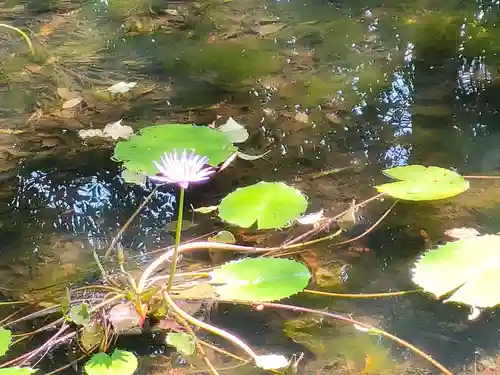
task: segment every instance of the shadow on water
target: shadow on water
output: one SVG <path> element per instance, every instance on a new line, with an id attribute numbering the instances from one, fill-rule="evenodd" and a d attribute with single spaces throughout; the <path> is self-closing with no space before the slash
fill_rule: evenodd
<path id="1" fill-rule="evenodd" d="M 248 153 L 270 152 L 265 158 L 252 162 L 240 160 L 210 182 L 190 192 L 187 201 L 195 206 L 214 204 L 233 188 L 262 180 L 281 180 L 292 182 L 309 196 L 312 208 L 324 207 L 329 213 L 342 211 L 353 198 L 360 200 L 373 195 L 373 185 L 385 179 L 379 171 L 392 166 L 421 163 L 456 169 L 464 174 L 495 174 L 500 170 L 498 80 L 500 38 L 498 2 L 441 0 L 389 1 L 382 4 L 372 1 L 242 1 L 173 2 L 132 0 L 108 1 L 8 1 L 1 2 L 0 21 L 30 30 L 37 53 L 33 58 L 17 35 L 5 32 L 0 43 L 0 160 L 2 176 L 0 198 L 1 282 L 10 287 L 23 280 L 23 289 L 81 277 L 81 270 L 95 274 L 91 249 L 104 252 L 111 238 L 152 189 L 128 185 L 121 179 L 119 166 L 111 160 L 111 144 L 95 140 L 82 141 L 76 132 L 120 120 L 136 129 L 155 123 L 188 122 L 203 124 L 232 116 L 249 128 L 250 138 L 241 148 Z M 466 225 L 492 233 L 500 231 L 499 182 L 473 181 L 471 190 L 457 198 L 436 203 L 414 204 L 401 203 L 366 241 L 372 252 L 362 255 L 328 247 L 316 248 L 326 269 L 343 268 L 343 280 L 333 277 L 328 289 L 355 293 L 413 289 L 408 272 L 416 256 L 424 250 L 423 229 L 432 241 L 439 242 L 445 229 Z M 308 321 L 291 314 L 268 312 L 258 317 L 242 308 L 219 306 L 210 319 L 238 333 L 256 347 L 308 352 L 305 373 L 425 373 L 424 365 L 398 347 L 331 322 Z M 297 296 L 293 300 L 304 306 L 348 312 L 412 342 L 458 373 L 475 359 L 476 353 L 494 356 L 499 347 L 497 335 L 500 323 L 493 309 L 476 321 L 467 321 L 468 309 L 440 303 L 423 294 L 392 299 L 355 301 Z M 165 227 L 177 209 L 175 191 L 165 187 L 145 209 L 124 236 L 122 244 L 138 265 L 149 261 L 148 253 L 173 241 Z M 144 356 L 144 373 L 166 372 L 160 355 L 159 346 L 124 340 Z M 221 227 L 215 220 L 196 217 L 197 226 L 184 235 L 193 237 Z M 105 89 L 118 81 L 138 81 L 137 88 L 121 96 L 110 96 Z M 345 171 L 315 179 L 295 179 L 313 172 L 348 167 Z M 83 98 L 81 106 L 64 109 L 65 91 Z M 373 220 L 387 207 L 387 201 L 368 207 L 365 214 Z M 40 365 L 49 370 L 66 363 L 63 356 L 55 356 Z M 366 355 L 374 362 L 367 366 Z"/>

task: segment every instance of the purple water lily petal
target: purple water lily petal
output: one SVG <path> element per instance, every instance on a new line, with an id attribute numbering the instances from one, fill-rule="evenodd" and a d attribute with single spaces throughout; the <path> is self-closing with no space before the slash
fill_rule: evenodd
<path id="1" fill-rule="evenodd" d="M 160 158 L 160 162 L 153 161 L 159 172 L 159 174 L 155 176 L 150 176 L 150 179 L 163 183 L 171 183 L 179 185 L 182 188 L 187 188 L 189 184 L 202 182 L 208 180 L 209 178 L 216 170 L 211 167 L 204 168 L 208 163 L 208 158 L 203 156 L 197 155 L 194 150 L 189 151 L 185 150 L 179 155 L 175 149 L 171 153 L 166 153 Z"/>

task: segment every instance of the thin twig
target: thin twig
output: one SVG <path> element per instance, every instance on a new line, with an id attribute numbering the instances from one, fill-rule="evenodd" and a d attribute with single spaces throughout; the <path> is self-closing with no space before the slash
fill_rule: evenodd
<path id="1" fill-rule="evenodd" d="M 317 228 L 314 228 L 288 241 L 283 245 L 287 246 L 299 242 L 313 235 L 318 232 L 325 230 L 330 224 L 344 215 L 350 210 L 356 209 L 363 206 L 372 201 L 378 199 L 386 193 L 380 193 L 367 199 L 359 203 L 352 207 L 350 207 L 346 210 L 335 216 L 327 219 L 322 225 Z"/>
<path id="2" fill-rule="evenodd" d="M 136 210 L 122 227 L 112 241 L 105 253 L 105 258 L 109 258 L 109 256 L 111 252 L 116 245 L 116 244 L 128 227 L 145 206 L 153 197 L 157 190 L 157 186 L 155 186 L 151 192 Z"/>
<path id="3" fill-rule="evenodd" d="M 196 347 L 203 359 L 207 365 L 210 371 L 213 375 L 220 375 L 217 370 L 212 364 L 208 358 L 208 357 L 204 349 L 194 331 L 189 324 L 185 319 L 178 315 L 177 314 L 176 318 L 186 329 L 189 333 L 193 336 Z"/>
<path id="4" fill-rule="evenodd" d="M 333 293 L 313 290 L 305 289 L 304 288 L 303 292 L 311 294 L 326 296 L 335 297 L 357 299 L 363 299 L 392 297 L 410 294 L 413 293 L 417 293 L 422 290 L 417 290 L 401 291 L 393 292 L 371 293 L 362 293 L 358 294 L 346 293 Z"/>

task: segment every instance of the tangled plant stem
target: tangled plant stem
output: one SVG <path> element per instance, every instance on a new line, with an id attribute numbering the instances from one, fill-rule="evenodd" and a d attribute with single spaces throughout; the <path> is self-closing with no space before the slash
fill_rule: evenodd
<path id="1" fill-rule="evenodd" d="M 424 359 L 428 361 L 446 375 L 453 375 L 451 371 L 450 371 L 432 357 L 410 343 L 395 336 L 383 330 L 356 320 L 348 316 L 332 313 L 296 306 L 277 303 L 272 303 L 260 303 L 259 305 L 264 307 L 281 309 L 298 312 L 304 312 L 322 315 L 330 318 L 343 321 L 360 327 L 371 333 L 378 334 L 395 342 L 410 350 Z"/>
<path id="2" fill-rule="evenodd" d="M 19 28 L 2 23 L 0 23 L 0 27 L 2 27 L 10 29 L 15 31 L 25 40 L 28 45 L 29 48 L 32 55 L 35 55 L 35 51 L 31 40 L 27 34 Z"/>

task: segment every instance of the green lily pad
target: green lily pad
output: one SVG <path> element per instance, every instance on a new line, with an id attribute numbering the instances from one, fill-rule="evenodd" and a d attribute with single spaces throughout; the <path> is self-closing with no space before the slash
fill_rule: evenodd
<path id="1" fill-rule="evenodd" d="M 234 236 L 231 232 L 223 230 L 224 231 L 219 231 L 215 236 L 209 237 L 208 236 L 207 241 L 212 242 L 235 244 L 236 240 Z"/>
<path id="2" fill-rule="evenodd" d="M 118 161 L 123 162 L 125 168 L 131 171 L 144 173 L 148 175 L 153 175 L 158 172 L 156 168 L 153 164 L 153 160 L 159 161 L 161 156 L 166 152 L 170 152 L 175 149 L 179 152 L 185 149 L 190 150 L 194 149 L 199 155 L 208 157 L 210 165 L 216 166 L 223 162 L 232 154 L 237 150 L 227 135 L 222 132 L 210 128 L 205 126 L 196 126 L 188 124 L 163 124 L 165 125 L 152 126 L 144 128 L 137 134 L 132 136 L 127 140 L 120 141 L 115 147 L 114 154 L 114 158 Z"/>
<path id="3" fill-rule="evenodd" d="M 135 371 L 137 369 L 138 363 L 137 357 L 131 352 L 115 349 L 111 356 L 104 353 L 99 353 L 95 354 L 85 363 L 84 368 L 88 375 L 132 375 Z"/>
<path id="4" fill-rule="evenodd" d="M 38 371 L 36 370 L 38 369 L 34 369 L 27 367 L 10 367 L 8 368 L 4 368 L 0 369 L 0 375 L 30 375 Z"/>
<path id="5" fill-rule="evenodd" d="M 218 208 L 219 217 L 226 222 L 245 228 L 251 227 L 256 222 L 258 229 L 274 229 L 286 227 L 295 219 L 307 210 L 307 201 L 300 191 L 283 183 L 275 182 L 260 182 L 253 185 L 237 189 L 223 198 Z"/>
<path id="6" fill-rule="evenodd" d="M 210 273 L 212 284 L 216 284 L 215 290 L 221 300 L 256 302 L 273 301 L 288 297 L 302 291 L 307 285 L 310 278 L 310 274 L 308 268 L 303 264 L 290 259 L 276 258 L 246 258 L 241 260 L 227 263 L 216 269 Z"/>
<path id="7" fill-rule="evenodd" d="M 8 330 L 4 328 L 0 328 L 0 356 L 3 356 L 8 350 L 10 346 L 12 338 L 11 331 Z"/>
<path id="8" fill-rule="evenodd" d="M 184 355 L 192 355 L 195 351 L 195 342 L 193 336 L 189 334 L 183 333 L 168 333 L 166 337 L 166 343 L 171 346 L 176 347 L 177 351 Z"/>
<path id="9" fill-rule="evenodd" d="M 69 319 L 74 323 L 77 325 L 85 326 L 89 324 L 90 322 L 90 313 L 89 313 L 87 304 L 83 303 L 80 304 L 72 307 L 71 307 L 70 311 L 68 315 Z"/>
<path id="10" fill-rule="evenodd" d="M 445 295 L 451 294 L 445 302 L 457 302 L 480 308 L 491 307 L 500 304 L 500 289 L 496 287 L 500 282 L 500 235 L 482 235 L 448 243 L 428 251 L 417 261 L 413 270 L 413 281 L 420 286 L 427 292 L 431 293 L 439 298 Z"/>
<path id="11" fill-rule="evenodd" d="M 469 188 L 469 182 L 456 172 L 443 168 L 431 166 L 427 167 L 420 165 L 411 165 L 387 169 L 382 172 L 388 176 L 401 181 L 389 183 L 376 186 L 377 191 L 384 193 L 396 198 L 406 200 L 419 201 L 445 199 L 459 194 L 465 191 Z"/>

